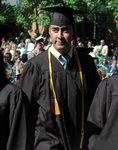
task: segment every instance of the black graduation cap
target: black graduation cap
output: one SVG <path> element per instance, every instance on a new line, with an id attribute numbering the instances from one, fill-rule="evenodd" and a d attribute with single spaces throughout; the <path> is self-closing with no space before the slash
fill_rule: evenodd
<path id="1" fill-rule="evenodd" d="M 50 12 L 54 13 L 53 14 L 50 21 L 50 24 L 61 26 L 62 26 L 66 25 L 64 26 L 72 25 L 73 27 L 74 23 L 74 20 L 73 15 L 80 14 L 86 13 L 85 12 L 77 10 L 76 10 L 72 8 L 61 6 L 51 6 L 53 7 L 40 8 L 40 10 L 44 10 Z"/>

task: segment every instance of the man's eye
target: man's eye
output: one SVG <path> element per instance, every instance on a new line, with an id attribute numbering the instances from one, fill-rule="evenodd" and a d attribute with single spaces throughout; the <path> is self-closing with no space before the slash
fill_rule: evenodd
<path id="1" fill-rule="evenodd" d="M 65 33 L 66 33 L 70 32 L 67 30 L 62 31 Z"/>
<path id="2" fill-rule="evenodd" d="M 63 29 L 64 34 L 65 33 L 68 33 L 70 31 L 68 30 L 70 29 L 67 28 Z"/>
<path id="3" fill-rule="evenodd" d="M 58 31 L 59 30 L 55 28 L 51 30 L 53 30 L 53 32 L 57 33 Z"/>

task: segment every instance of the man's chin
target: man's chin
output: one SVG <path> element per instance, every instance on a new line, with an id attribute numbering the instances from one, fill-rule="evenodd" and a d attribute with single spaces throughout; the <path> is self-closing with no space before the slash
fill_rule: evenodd
<path id="1" fill-rule="evenodd" d="M 61 51 L 65 49 L 65 45 L 60 45 L 55 48 L 59 51 Z"/>

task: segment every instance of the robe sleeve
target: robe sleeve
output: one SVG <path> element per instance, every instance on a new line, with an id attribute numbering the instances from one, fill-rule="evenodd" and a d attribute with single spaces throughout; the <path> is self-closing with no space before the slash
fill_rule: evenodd
<path id="1" fill-rule="evenodd" d="M 30 101 L 31 104 L 33 99 L 34 101 L 34 98 L 37 99 L 38 95 L 36 94 L 40 92 L 37 91 L 40 84 L 38 84 L 39 82 L 38 83 L 40 76 L 35 66 L 29 61 L 28 62 L 25 66 L 23 72 L 19 81 L 17 85 L 21 88 L 22 88 L 22 89 L 28 97 L 28 98 Z"/>
<path id="2" fill-rule="evenodd" d="M 86 130 L 88 141 L 88 148 L 91 150 L 98 136 L 103 128 L 105 124 L 107 119 L 108 119 L 111 102 L 112 99 L 111 88 L 109 85 L 109 83 L 107 79 L 104 79 L 99 85 L 94 96 L 93 101 L 90 108 L 87 121 Z"/>
<path id="3" fill-rule="evenodd" d="M 16 92 L 11 94 L 11 98 L 9 102 L 9 135 L 7 145 L 7 150 L 33 150 L 33 129 L 32 127 L 30 117 L 31 119 L 30 110 L 29 102 L 25 94 L 19 89 L 20 90 L 16 90 Z"/>

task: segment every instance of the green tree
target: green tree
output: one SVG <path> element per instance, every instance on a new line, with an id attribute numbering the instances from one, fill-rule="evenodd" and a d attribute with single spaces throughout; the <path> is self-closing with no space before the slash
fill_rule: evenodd
<path id="1" fill-rule="evenodd" d="M 49 19 L 51 15 L 52 14 L 44 11 L 40 11 L 41 6 L 42 7 L 55 6 L 57 5 L 62 6 L 66 6 L 71 7 L 75 9 L 82 10 L 86 12 L 84 15 L 79 15 L 75 17 L 75 19 L 77 22 L 77 23 L 81 22 L 82 26 L 81 25 L 82 29 L 81 30 L 82 34 L 81 35 L 83 36 L 82 39 L 84 41 L 86 36 L 87 30 L 87 23 L 90 22 L 94 23 L 94 25 L 98 24 L 97 19 L 96 21 L 96 16 L 104 14 L 108 14 L 107 13 L 109 10 L 112 14 L 115 20 L 115 27 L 118 27 L 118 0 L 47 0 L 38 0 L 40 1 L 34 0 L 22 0 L 21 7 L 19 8 L 15 7 L 17 6 L 12 6 L 8 4 L 2 4 L 0 10 L 0 22 L 4 23 L 6 22 L 10 22 L 10 23 L 14 22 L 16 25 L 17 26 L 21 28 L 27 29 L 27 30 L 31 28 L 31 24 L 34 22 L 38 23 L 37 24 L 37 29 L 38 27 L 38 25 L 42 25 L 46 28 L 48 28 L 49 23 Z M 36 8 L 36 13 L 33 12 L 34 8 Z M 28 11 L 27 12 L 27 13 L 24 12 Z"/>
<path id="2" fill-rule="evenodd" d="M 86 37 L 86 34 L 88 30 L 87 25 L 88 22 L 93 22 L 95 26 L 96 25 L 98 24 L 96 17 L 99 15 L 104 16 L 103 14 L 107 14 L 108 11 L 112 11 L 110 12 L 112 13 L 114 18 L 118 21 L 118 11 L 117 13 L 118 7 L 118 1 L 116 0 L 110 0 L 112 1 L 106 0 L 107 1 L 103 0 L 82 0 L 84 1 L 78 0 L 52 0 L 46 1 L 48 0 L 44 0 L 42 1 L 41 1 L 40 5 L 37 9 L 39 10 L 42 7 L 55 6 L 53 5 L 66 6 L 71 7 L 75 9 L 82 10 L 86 12 L 84 15 L 79 15 L 75 17 L 75 18 L 77 22 L 81 22 L 81 33 L 82 37 L 81 38 L 82 42 L 84 42 Z M 36 19 L 37 23 L 41 25 L 41 24 L 46 28 L 48 27 L 49 23 L 50 13 L 44 11 L 40 11 L 40 17 L 36 17 Z M 104 28 L 104 27 L 106 28 L 105 24 L 101 24 L 101 27 Z M 117 26 L 118 25 L 116 21 L 116 28 Z"/>
<path id="3" fill-rule="evenodd" d="M 0 22 L 3 23 L 13 23 L 20 28 L 23 28 L 21 27 L 25 28 L 26 26 L 26 29 L 28 25 L 21 10 L 17 7 L 16 6 L 12 6 L 9 4 L 4 4 L 6 3 L 2 4 L 1 3 L 0 14 Z"/>

